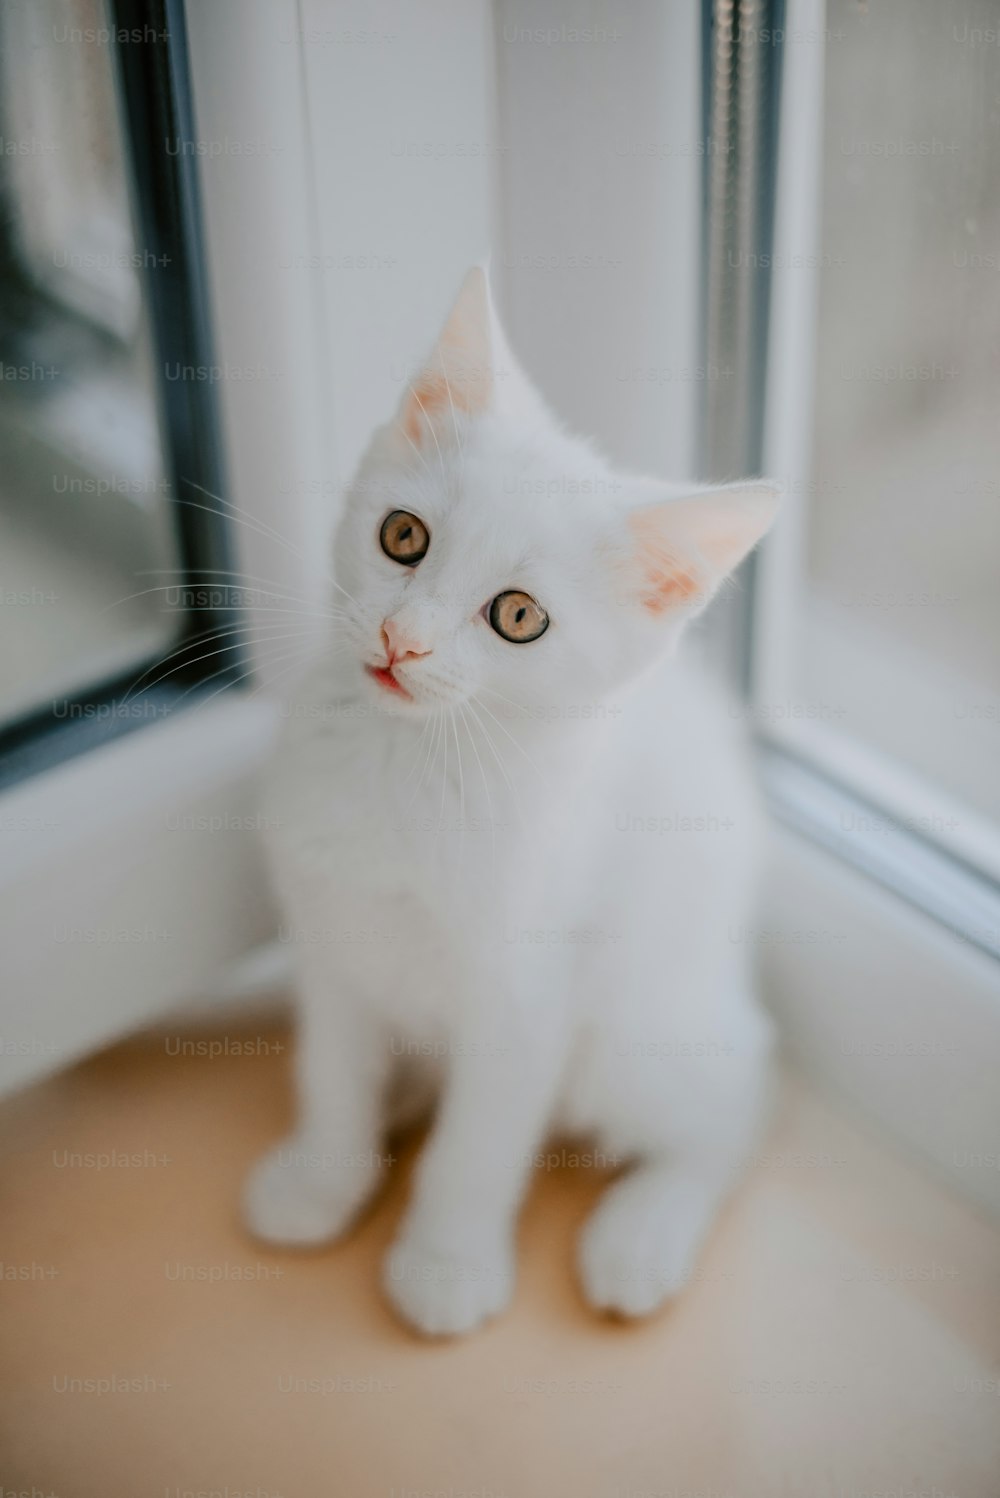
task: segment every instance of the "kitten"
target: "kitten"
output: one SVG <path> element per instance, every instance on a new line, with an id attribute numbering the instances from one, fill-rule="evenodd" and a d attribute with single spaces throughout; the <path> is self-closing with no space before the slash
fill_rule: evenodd
<path id="1" fill-rule="evenodd" d="M 682 1288 L 717 1209 L 752 1147 L 765 1094 L 770 1028 L 751 991 L 746 950 L 733 936 L 748 920 L 754 879 L 759 816 L 735 718 L 709 686 L 672 658 L 683 628 L 769 527 L 778 492 L 759 480 L 698 492 L 613 472 L 587 444 L 561 431 L 509 353 L 479 268 L 469 272 L 431 358 L 372 442 L 350 491 L 335 544 L 337 643 L 317 665 L 288 721 L 268 790 L 275 876 L 299 966 L 298 1129 L 253 1170 L 245 1191 L 247 1224 L 258 1237 L 288 1245 L 318 1244 L 345 1232 L 377 1189 L 386 1130 L 437 1106 L 406 1214 L 385 1266 L 384 1290 L 405 1321 L 426 1334 L 466 1333 L 505 1308 L 513 1289 L 516 1216 L 538 1155 L 549 1136 L 581 1136 L 623 1169 L 605 1190 L 578 1243 L 582 1293 L 596 1310 L 642 1316 Z"/>

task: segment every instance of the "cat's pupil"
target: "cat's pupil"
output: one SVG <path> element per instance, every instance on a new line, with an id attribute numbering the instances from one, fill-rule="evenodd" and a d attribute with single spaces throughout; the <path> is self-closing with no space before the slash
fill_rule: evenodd
<path id="1" fill-rule="evenodd" d="M 429 531 L 419 517 L 404 511 L 393 511 L 384 519 L 379 537 L 383 552 L 395 562 L 408 567 L 416 566 L 426 554 L 430 543 Z"/>
<path id="2" fill-rule="evenodd" d="M 537 602 L 521 590 L 512 589 L 496 595 L 489 609 L 488 620 L 498 635 L 512 643 L 529 643 L 539 638 L 548 628 L 549 620 L 547 615 Z"/>

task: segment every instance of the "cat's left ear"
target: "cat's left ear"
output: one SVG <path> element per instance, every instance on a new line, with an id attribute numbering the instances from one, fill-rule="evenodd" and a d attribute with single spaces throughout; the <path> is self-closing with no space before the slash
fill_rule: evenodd
<path id="1" fill-rule="evenodd" d="M 626 567 L 630 594 L 651 616 L 696 612 L 707 603 L 725 577 L 729 575 L 766 533 L 775 518 L 780 502 L 780 487 L 765 480 L 752 480 L 640 505 L 626 516 L 629 539 Z"/>
<path id="2" fill-rule="evenodd" d="M 433 430 L 439 436 L 452 429 L 453 414 L 477 415 L 486 411 L 494 400 L 497 344 L 495 321 L 485 269 L 476 265 L 467 274 L 428 361 L 410 384 L 402 400 L 396 420 L 410 441 L 419 447 Z"/>

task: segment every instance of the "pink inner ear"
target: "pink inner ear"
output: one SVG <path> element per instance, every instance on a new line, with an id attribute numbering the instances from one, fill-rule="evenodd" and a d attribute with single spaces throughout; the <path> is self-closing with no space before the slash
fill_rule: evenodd
<path id="1" fill-rule="evenodd" d="M 403 425 L 408 437 L 415 443 L 419 444 L 426 422 L 449 408 L 449 383 L 442 374 L 436 375 L 426 370 L 408 394 L 403 411 Z M 452 385 L 450 398 L 456 409 L 467 409 L 462 401 L 459 389 Z"/>
<path id="2" fill-rule="evenodd" d="M 660 615 L 672 609 L 691 604 L 703 589 L 704 582 L 693 564 L 680 558 L 666 543 L 662 533 L 662 517 L 655 511 L 640 511 L 628 516 L 628 526 L 637 544 L 637 560 L 642 581 L 640 592 L 641 603 L 651 614 Z"/>
<path id="3" fill-rule="evenodd" d="M 489 294 L 482 268 L 475 267 L 466 277 L 429 361 L 404 399 L 400 414 L 403 429 L 412 442 L 418 445 L 428 424 L 447 416 L 452 408 L 470 415 L 485 411 L 492 397 L 493 385 Z"/>
<path id="4" fill-rule="evenodd" d="M 448 415 L 451 409 L 471 415 L 483 410 L 488 403 L 490 384 L 487 372 L 477 368 L 453 366 L 449 376 L 430 368 L 423 371 L 409 392 L 404 404 L 402 415 L 404 429 L 412 442 L 419 444 L 428 422 Z"/>

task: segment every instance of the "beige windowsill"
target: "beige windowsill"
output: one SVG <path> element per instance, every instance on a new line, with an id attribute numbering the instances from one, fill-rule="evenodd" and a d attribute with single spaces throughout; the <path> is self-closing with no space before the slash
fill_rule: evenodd
<path id="1" fill-rule="evenodd" d="M 648 1325 L 601 1323 L 583 1308 L 572 1280 L 572 1236 L 600 1186 L 593 1176 L 570 1169 L 540 1173 L 523 1221 L 517 1301 L 506 1318 L 467 1342 L 427 1345 L 400 1329 L 378 1296 L 378 1263 L 394 1228 L 412 1148 L 377 1208 L 349 1243 L 315 1255 L 270 1254 L 246 1240 L 235 1207 L 244 1168 L 287 1124 L 287 1052 L 215 1059 L 170 1056 L 162 1039 L 121 1047 L 0 1107 L 4 1337 L 0 1365 L 3 1487 L 76 1498 L 181 1498 L 185 1490 L 289 1498 L 402 1498 L 405 1493 L 656 1498 L 848 1498 L 890 1493 L 995 1498 L 1000 1480 L 1000 1231 L 790 1077 L 758 1164 L 721 1219 L 690 1292 Z M 99 1394 L 68 1380 L 135 1380 L 134 1390 Z M 117 1162 L 99 1170 L 91 1157 L 116 1152 Z"/>

